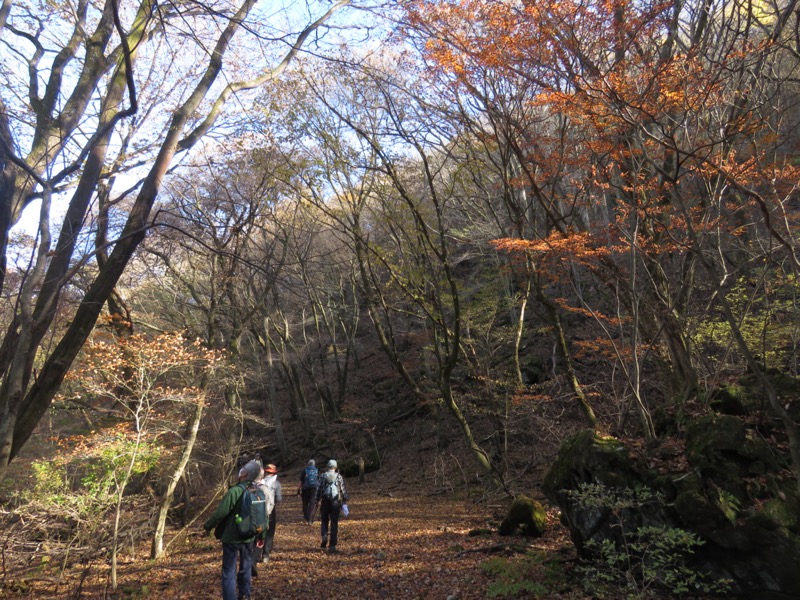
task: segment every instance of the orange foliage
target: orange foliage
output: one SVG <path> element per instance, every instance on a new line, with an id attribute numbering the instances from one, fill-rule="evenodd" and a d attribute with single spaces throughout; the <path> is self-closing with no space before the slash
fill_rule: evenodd
<path id="1" fill-rule="evenodd" d="M 629 318 L 621 318 L 614 316 L 604 314 L 596 310 L 591 311 L 580 307 L 571 306 L 564 298 L 555 298 L 554 301 L 563 311 L 584 316 L 590 318 L 601 320 L 612 326 L 618 326 L 629 321 Z"/>
<path id="2" fill-rule="evenodd" d="M 409 26 L 424 38 L 427 58 L 447 81 L 478 97 L 491 108 L 492 99 L 482 92 L 486 81 L 507 80 L 511 89 L 524 80 L 528 104 L 539 111 L 543 118 L 559 115 L 570 132 L 559 140 L 545 127 L 525 132 L 526 124 L 514 122 L 526 159 L 542 188 L 557 178 L 580 193 L 562 200 L 580 207 L 591 217 L 594 207 L 609 202 L 614 212 L 587 224 L 598 240 L 580 234 L 552 235 L 538 242 L 497 240 L 497 248 L 516 253 L 543 253 L 551 260 L 595 260 L 610 252 L 624 252 L 627 244 L 653 254 L 686 250 L 705 232 L 741 234 L 744 220 L 750 227 L 760 216 L 771 229 L 788 240 L 794 239 L 799 211 L 787 209 L 787 200 L 797 193 L 798 161 L 785 161 L 786 151 L 774 152 L 781 142 L 768 113 L 748 109 L 749 89 L 743 91 L 736 66 L 755 62 L 755 57 L 767 57 L 776 50 L 767 37 L 742 37 L 711 59 L 697 50 L 664 52 L 673 17 L 674 2 L 633 3 L 622 0 L 550 0 L 516 3 L 488 0 L 414 1 L 408 5 Z M 609 219 L 623 233 L 631 210 L 636 211 L 637 223 L 648 223 L 648 230 L 639 230 L 636 239 L 615 243 L 602 218 Z M 511 184 L 528 186 L 531 182 L 517 177 Z M 748 219 L 731 218 L 746 210 Z"/>
<path id="3" fill-rule="evenodd" d="M 612 340 L 605 338 L 596 338 L 591 340 L 577 340 L 573 342 L 575 348 L 574 357 L 579 359 L 582 358 L 601 357 L 609 361 L 613 361 L 622 360 L 628 363 L 632 358 L 632 350 L 628 344 L 620 344 L 614 345 Z"/>
<path id="4" fill-rule="evenodd" d="M 67 379 L 94 394 L 113 396 L 120 387 L 135 395 L 149 388 L 158 388 L 163 395 L 174 397 L 185 395 L 201 396 L 195 386 L 188 384 L 176 388 L 170 383 L 178 380 L 172 375 L 194 369 L 214 369 L 224 356 L 221 352 L 203 348 L 198 339 L 189 343 L 179 334 L 163 334 L 152 338 L 136 335 L 119 339 L 94 339 L 86 345 L 81 359 L 69 373 Z"/>

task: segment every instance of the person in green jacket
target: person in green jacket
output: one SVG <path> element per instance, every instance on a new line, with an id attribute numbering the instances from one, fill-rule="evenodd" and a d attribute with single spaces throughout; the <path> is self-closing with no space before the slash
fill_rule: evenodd
<path id="1" fill-rule="evenodd" d="M 238 483 L 229 489 L 221 500 L 215 511 L 205 523 L 204 528 L 207 534 L 213 529 L 217 538 L 222 542 L 223 557 L 222 562 L 222 600 L 250 600 L 251 588 L 251 571 L 255 536 L 243 540 L 237 530 L 234 512 L 245 489 L 263 476 L 262 466 L 254 460 L 244 465 L 238 473 Z M 237 559 L 240 566 L 237 571 Z M 236 593 L 238 585 L 238 597 Z"/>

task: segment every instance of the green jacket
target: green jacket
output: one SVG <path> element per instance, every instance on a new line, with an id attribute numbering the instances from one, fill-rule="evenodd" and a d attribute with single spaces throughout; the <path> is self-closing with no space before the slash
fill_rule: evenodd
<path id="1" fill-rule="evenodd" d="M 234 513 L 245 488 L 253 483 L 249 481 L 239 482 L 228 490 L 221 500 L 216 510 L 209 518 L 204 525 L 204 529 L 208 532 L 220 525 L 220 531 L 214 532 L 219 540 L 224 543 L 250 543 L 255 540 L 255 536 L 243 539 L 238 532 L 235 522 Z"/>

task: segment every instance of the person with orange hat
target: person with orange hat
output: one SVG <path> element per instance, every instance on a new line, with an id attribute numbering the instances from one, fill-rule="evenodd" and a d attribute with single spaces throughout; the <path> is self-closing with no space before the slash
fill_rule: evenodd
<path id="1" fill-rule="evenodd" d="M 282 500 L 282 488 L 281 484 L 278 480 L 278 470 L 275 464 L 269 464 L 264 467 L 264 477 L 256 483 L 265 493 L 268 509 L 271 509 L 269 513 L 269 522 L 267 531 L 264 540 L 263 546 L 256 545 L 254 549 L 252 571 L 254 576 L 258 576 L 256 565 L 258 563 L 267 563 L 274 544 L 274 539 L 277 522 L 277 512 L 276 507 Z"/>

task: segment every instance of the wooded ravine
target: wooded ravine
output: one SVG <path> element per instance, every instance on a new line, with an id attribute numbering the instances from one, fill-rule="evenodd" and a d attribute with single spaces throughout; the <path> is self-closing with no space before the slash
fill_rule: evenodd
<path id="1" fill-rule="evenodd" d="M 314 553 L 313 535 L 290 518 L 281 529 L 283 549 L 268 572 L 275 598 L 306 594 L 309 577 L 294 575 L 306 563 L 339 565 L 342 594 L 369 597 L 735 597 L 776 600 L 800 597 L 800 233 L 800 0 L 612 0 L 421 0 L 292 2 L 149 0 L 5 0 L 0 8 L 0 522 L 2 530 L 2 594 L 11 597 L 153 597 L 214 592 L 219 547 L 196 534 L 243 460 L 256 456 L 279 467 L 288 488 L 306 460 L 335 458 L 357 491 L 345 530 L 351 544 L 340 560 Z"/>

